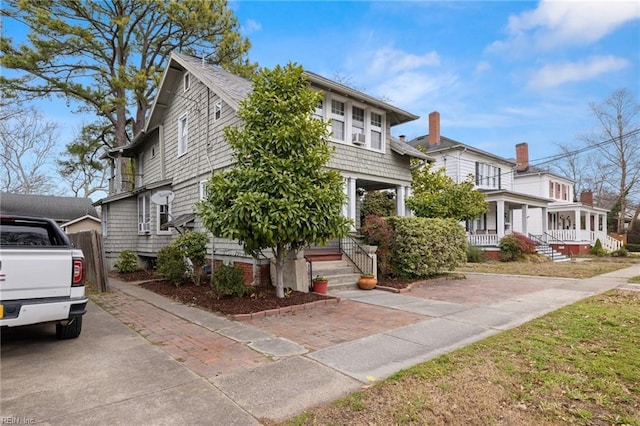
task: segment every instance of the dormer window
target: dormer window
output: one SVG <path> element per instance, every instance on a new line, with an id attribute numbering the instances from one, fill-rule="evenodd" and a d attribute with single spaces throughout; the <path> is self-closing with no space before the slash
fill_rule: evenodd
<path id="1" fill-rule="evenodd" d="M 190 73 L 185 73 L 183 77 L 183 82 L 184 92 L 186 92 L 190 87 Z"/>

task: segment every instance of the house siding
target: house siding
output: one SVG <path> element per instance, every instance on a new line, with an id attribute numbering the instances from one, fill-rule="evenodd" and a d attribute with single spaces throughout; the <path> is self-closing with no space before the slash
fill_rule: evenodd
<path id="1" fill-rule="evenodd" d="M 463 182 L 471 175 L 474 180 L 472 180 L 475 184 L 476 166 L 477 161 L 500 169 L 500 189 L 512 191 L 514 186 L 513 171 L 513 164 L 506 161 L 500 161 L 494 157 L 486 156 L 475 152 L 456 149 L 432 155 L 436 160 L 432 170 L 437 170 L 441 168 L 445 168 L 445 174 L 457 183 Z M 491 188 L 480 185 L 478 189 L 499 189 L 497 188 Z"/>

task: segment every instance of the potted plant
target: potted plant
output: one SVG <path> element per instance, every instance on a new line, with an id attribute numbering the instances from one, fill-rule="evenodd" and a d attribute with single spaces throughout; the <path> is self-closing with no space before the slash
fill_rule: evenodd
<path id="1" fill-rule="evenodd" d="M 327 292 L 328 282 L 327 278 L 323 276 L 318 275 L 312 280 L 313 286 L 313 291 L 317 293 L 324 294 L 328 293 Z"/>
<path id="2" fill-rule="evenodd" d="M 366 290 L 370 290 L 376 287 L 377 283 L 377 278 L 372 274 L 362 274 L 359 279 L 358 284 L 359 288 Z"/>

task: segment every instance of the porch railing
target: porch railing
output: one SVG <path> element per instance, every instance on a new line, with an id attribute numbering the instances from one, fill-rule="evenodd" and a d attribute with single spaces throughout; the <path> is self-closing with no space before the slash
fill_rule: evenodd
<path id="1" fill-rule="evenodd" d="M 539 245 L 543 246 L 548 247 L 551 252 L 549 256 L 553 262 L 554 260 L 555 262 L 556 252 L 550 244 L 549 245 L 548 239 L 549 235 L 545 233 L 545 234 L 541 235 L 537 235 L 529 233 L 528 237 L 534 241 Z"/>
<path id="2" fill-rule="evenodd" d="M 497 234 L 471 234 L 467 236 L 469 245 L 481 247 L 488 246 L 498 246 L 499 239 Z"/>
<path id="3" fill-rule="evenodd" d="M 340 239 L 340 251 L 345 254 L 362 274 L 370 274 L 375 275 L 373 258 L 362 248 L 355 237 L 351 235 L 348 235 Z"/>

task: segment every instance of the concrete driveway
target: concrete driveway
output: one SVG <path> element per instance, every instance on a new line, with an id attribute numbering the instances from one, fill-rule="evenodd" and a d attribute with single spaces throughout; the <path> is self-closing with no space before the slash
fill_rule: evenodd
<path id="1" fill-rule="evenodd" d="M 1 365 L 1 424 L 29 424 L 35 422 L 56 425 L 101 425 L 162 424 L 251 425 L 260 423 L 208 382 L 188 369 L 94 304 L 90 305 L 84 320 L 82 335 L 77 339 L 61 341 L 55 339 L 54 325 L 35 326 L 2 330 Z"/>

